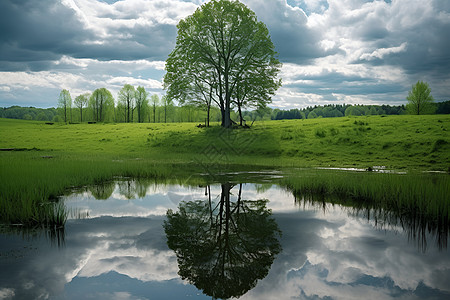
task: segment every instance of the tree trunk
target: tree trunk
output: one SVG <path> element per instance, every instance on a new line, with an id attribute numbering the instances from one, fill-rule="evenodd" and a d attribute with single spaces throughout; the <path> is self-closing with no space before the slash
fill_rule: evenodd
<path id="1" fill-rule="evenodd" d="M 232 124 L 230 116 L 231 109 L 230 108 L 230 101 L 231 100 L 227 99 L 225 105 L 224 125 L 223 127 L 227 128 L 231 128 Z"/>
<path id="2" fill-rule="evenodd" d="M 138 119 L 138 123 L 141 123 L 141 109 L 138 104 L 137 107 L 138 111 L 137 109 Z"/>
<path id="3" fill-rule="evenodd" d="M 238 109 L 240 121 L 240 126 L 243 126 L 243 119 L 242 114 L 241 105 L 238 105 Z"/>

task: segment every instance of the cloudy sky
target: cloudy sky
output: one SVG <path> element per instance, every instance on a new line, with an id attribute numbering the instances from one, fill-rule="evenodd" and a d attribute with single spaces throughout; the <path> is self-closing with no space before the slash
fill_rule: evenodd
<path id="1" fill-rule="evenodd" d="M 376 0 L 242 0 L 267 25 L 283 66 L 281 74 L 283 86 L 273 99 L 272 107 L 290 108 L 329 104 L 403 104 L 412 84 L 420 80 L 428 82 L 437 101 L 450 100 L 450 0 Z M 100 87 L 107 87 L 115 97 L 123 84 L 142 85 L 152 94 L 164 94 L 162 87 L 165 60 L 175 45 L 177 22 L 193 13 L 204 0 L 39 0 L 1 0 L 0 5 L 0 108 L 14 105 L 44 107 L 55 107 L 61 89 L 68 89 L 73 98 L 82 93 L 90 92 Z"/>

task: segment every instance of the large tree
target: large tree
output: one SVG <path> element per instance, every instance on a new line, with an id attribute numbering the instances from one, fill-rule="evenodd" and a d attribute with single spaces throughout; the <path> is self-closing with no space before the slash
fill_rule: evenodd
<path id="1" fill-rule="evenodd" d="M 169 56 L 166 63 L 166 73 L 164 81 L 168 96 L 183 101 L 202 97 L 209 91 L 213 89 L 214 93 L 209 100 L 218 104 L 222 114 L 222 126 L 227 128 L 232 126 L 230 115 L 234 98 L 236 94 L 236 89 L 244 84 L 250 89 L 258 88 L 261 93 L 255 93 L 254 101 L 262 101 L 266 103 L 274 93 L 281 82 L 276 78 L 282 65 L 276 58 L 276 53 L 267 28 L 262 22 L 258 22 L 255 13 L 239 1 L 219 0 L 213 0 L 202 5 L 194 14 L 179 22 L 178 26 L 178 34 L 175 48 Z M 258 77 L 257 81 L 248 79 L 253 77 Z"/>
<path id="2" fill-rule="evenodd" d="M 434 100 L 431 94 L 431 90 L 427 82 L 418 81 L 415 85 L 412 86 L 412 90 L 408 94 L 407 101 L 408 99 L 407 109 L 410 114 L 415 114 L 417 115 L 434 113 L 436 108 L 434 105 Z"/>
<path id="3" fill-rule="evenodd" d="M 125 122 L 129 123 L 133 121 L 133 113 L 135 106 L 135 89 L 132 85 L 126 84 L 125 84 L 123 88 L 119 91 L 118 96 L 118 101 L 123 105 L 125 112 Z"/>
<path id="4" fill-rule="evenodd" d="M 89 99 L 90 95 L 89 93 L 85 93 L 76 97 L 74 101 L 74 105 L 80 110 L 80 122 L 83 122 L 83 108 L 87 106 Z"/>
<path id="5" fill-rule="evenodd" d="M 64 89 L 60 92 L 60 93 L 58 101 L 58 106 L 61 110 L 64 118 L 64 122 L 68 123 L 67 122 L 71 112 L 72 100 L 71 96 L 68 90 Z"/>

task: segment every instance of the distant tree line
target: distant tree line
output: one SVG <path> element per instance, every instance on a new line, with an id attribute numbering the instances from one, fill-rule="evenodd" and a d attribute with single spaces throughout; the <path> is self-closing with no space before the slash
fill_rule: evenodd
<path id="1" fill-rule="evenodd" d="M 409 113 L 405 105 L 396 106 L 384 105 L 359 105 L 337 104 L 339 105 L 311 106 L 306 108 L 285 110 L 275 109 L 271 111 L 271 120 L 294 119 L 310 119 L 322 117 L 324 118 L 333 117 L 353 116 L 374 115 L 401 115 Z M 436 114 L 450 114 L 450 101 L 433 103 Z"/>
<path id="2" fill-rule="evenodd" d="M 58 113 L 56 108 L 48 108 L 44 109 L 42 108 L 28 107 L 12 106 L 10 107 L 6 107 L 4 108 L 0 107 L 0 118 L 20 119 L 29 120 L 48 121 L 52 121 Z"/>
<path id="3" fill-rule="evenodd" d="M 166 103 L 165 97 L 160 98 L 156 95 L 152 95 L 149 102 L 138 102 L 134 110 L 130 108 L 130 118 L 128 119 L 128 109 L 125 109 L 124 105 L 119 103 L 111 107 L 106 114 L 105 111 L 106 122 L 142 122 L 151 123 L 174 122 L 191 122 L 204 123 L 207 117 L 207 113 L 203 106 L 189 105 L 184 105 L 178 106 L 172 103 Z M 288 110 L 272 109 L 268 107 L 251 111 L 243 111 L 242 116 L 246 123 L 250 123 L 255 120 L 269 120 L 298 119 L 338 117 L 353 115 L 398 115 L 408 113 L 404 105 L 399 106 L 381 105 L 349 105 L 343 104 L 341 105 L 312 106 L 302 109 L 292 109 Z M 0 108 L 0 118 L 6 118 L 45 121 L 60 122 L 64 121 L 61 108 L 44 108 L 12 106 L 10 107 Z M 96 114 L 97 110 L 89 105 L 85 106 L 76 105 L 78 96 L 73 103 L 69 117 L 69 122 L 81 123 L 81 117 L 83 122 L 89 122 L 98 120 Z M 450 101 L 433 103 L 436 107 L 436 114 L 450 114 Z M 210 118 L 212 122 L 221 122 L 221 113 L 219 109 L 215 107 L 211 107 Z M 231 111 L 231 118 L 236 121 L 240 120 L 238 112 Z M 89 100 L 90 95 L 83 95 Z"/>

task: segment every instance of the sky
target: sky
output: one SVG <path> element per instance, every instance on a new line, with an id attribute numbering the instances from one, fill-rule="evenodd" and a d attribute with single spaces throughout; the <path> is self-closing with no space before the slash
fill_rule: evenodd
<path id="1" fill-rule="evenodd" d="M 308 106 L 334 104 L 382 104 L 397 105 L 406 104 L 406 97 L 413 84 L 420 80 L 428 82 L 436 101 L 450 100 L 450 0 L 376 0 L 242 0 L 268 28 L 279 58 L 283 65 L 280 75 L 283 85 L 272 99 L 271 107 L 280 109 L 303 108 Z M 55 107 L 61 90 L 68 89 L 72 97 L 104 87 L 110 90 L 115 98 L 125 84 L 145 87 L 148 92 L 162 96 L 164 92 L 162 85 L 165 61 L 175 45 L 178 21 L 193 13 L 205 0 L 38 0 L 0 0 L 0 107 L 14 106 Z"/>

